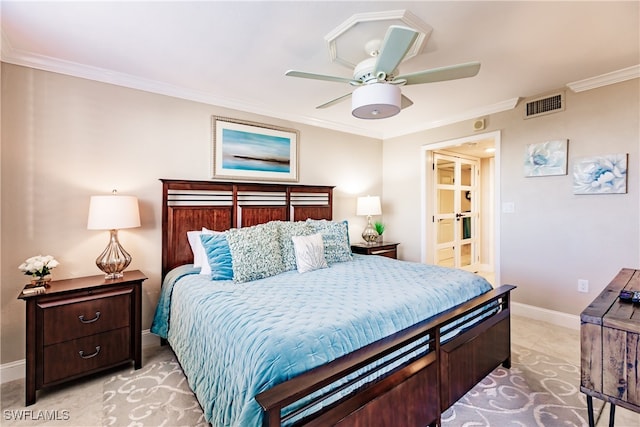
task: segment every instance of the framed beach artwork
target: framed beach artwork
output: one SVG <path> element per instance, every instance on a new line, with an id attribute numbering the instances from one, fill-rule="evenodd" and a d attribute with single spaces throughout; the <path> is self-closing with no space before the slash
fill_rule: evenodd
<path id="1" fill-rule="evenodd" d="M 611 154 L 579 158 L 576 159 L 573 166 L 573 194 L 623 194 L 627 193 L 627 167 L 628 153 L 619 154 Z"/>
<path id="2" fill-rule="evenodd" d="M 525 153 L 524 166 L 525 176 L 529 177 L 563 175 L 567 175 L 567 158 L 568 140 L 555 140 L 532 144 L 527 145 Z"/>
<path id="3" fill-rule="evenodd" d="M 299 134 L 298 130 L 227 118 L 213 116 L 213 178 L 283 181 L 298 181 L 298 154 Z"/>

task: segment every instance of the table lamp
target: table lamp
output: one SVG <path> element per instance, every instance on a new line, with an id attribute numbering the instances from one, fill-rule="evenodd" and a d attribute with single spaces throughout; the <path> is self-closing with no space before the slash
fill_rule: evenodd
<path id="1" fill-rule="evenodd" d="M 96 266 L 105 273 L 105 279 L 123 278 L 123 272 L 130 263 L 132 258 L 119 243 L 117 233 L 119 229 L 139 227 L 140 223 L 139 211 L 137 198 L 133 196 L 120 196 L 115 189 L 111 195 L 91 196 L 90 203 L 87 228 L 91 230 L 110 230 L 110 241 L 106 248 L 96 259 Z"/>
<path id="2" fill-rule="evenodd" d="M 381 215 L 381 209 L 380 198 L 377 196 L 367 196 L 365 197 L 358 197 L 357 202 L 357 215 L 367 215 L 367 225 L 362 233 L 362 238 L 369 244 L 373 243 L 377 240 L 378 234 L 374 228 L 371 221 L 372 215 Z"/>

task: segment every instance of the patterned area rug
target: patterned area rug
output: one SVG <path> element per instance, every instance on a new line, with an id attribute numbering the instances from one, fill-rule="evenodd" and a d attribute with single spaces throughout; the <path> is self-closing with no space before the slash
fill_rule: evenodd
<path id="1" fill-rule="evenodd" d="M 160 347 L 154 355 L 144 361 L 143 367 L 139 370 L 132 369 L 125 373 L 115 375 L 105 382 L 103 397 L 103 426 L 168 427 L 178 427 L 183 426 L 193 427 L 208 426 L 204 419 L 203 411 L 189 386 L 182 370 L 174 355 L 168 346 Z"/>
<path id="2" fill-rule="evenodd" d="M 551 427 L 560 426 L 567 427 L 588 425 L 588 417 L 586 397 L 580 390 L 580 368 L 569 363 L 520 346 L 512 345 L 512 365 L 510 369 L 498 367 L 443 414 L 442 425 L 453 427 L 465 426 L 502 427 L 510 426 L 527 427 L 538 426 Z M 597 421 L 604 402 L 594 398 L 594 417 Z"/>
<path id="3" fill-rule="evenodd" d="M 512 369 L 497 368 L 479 384 L 442 415 L 442 426 L 454 427 L 557 426 L 567 427 L 588 425 L 586 398 L 579 390 L 580 372 L 579 367 L 526 348 L 512 345 Z M 153 355 L 145 359 L 143 368 L 115 375 L 105 382 L 103 400 L 103 426 L 164 426 L 168 427 L 189 426 L 207 426 L 200 406 L 190 389 L 179 365 L 169 347 L 162 347 Z M 602 408 L 602 402 L 594 398 L 594 406 L 598 413 Z"/>

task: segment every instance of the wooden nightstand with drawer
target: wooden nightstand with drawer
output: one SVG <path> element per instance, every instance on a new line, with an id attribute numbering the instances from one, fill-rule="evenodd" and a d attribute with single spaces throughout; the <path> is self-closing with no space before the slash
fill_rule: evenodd
<path id="1" fill-rule="evenodd" d="M 400 243 L 379 242 L 369 244 L 365 243 L 360 243 L 352 244 L 351 247 L 352 252 L 354 253 L 366 255 L 378 255 L 387 257 L 397 259 L 397 247 Z"/>
<path id="2" fill-rule="evenodd" d="M 141 271 L 125 271 L 123 278 L 107 280 L 101 275 L 54 281 L 41 293 L 30 293 L 29 288 L 25 287 L 18 298 L 26 301 L 26 406 L 35 403 L 37 390 L 133 361 L 136 369 L 141 368 L 141 286 L 146 277 Z"/>

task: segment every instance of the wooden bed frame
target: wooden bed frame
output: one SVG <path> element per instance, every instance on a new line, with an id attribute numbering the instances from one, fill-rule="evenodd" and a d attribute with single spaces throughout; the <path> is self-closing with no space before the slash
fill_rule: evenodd
<path id="1" fill-rule="evenodd" d="M 296 423 L 311 426 L 341 425 L 346 426 L 440 426 L 441 414 L 500 364 L 510 368 L 510 292 L 515 286 L 504 285 L 487 293 L 296 377 L 257 395 L 256 400 L 264 410 L 264 426 L 279 426 L 289 418 L 305 411 L 312 413 Z M 162 277 L 174 267 L 193 262 L 186 232 L 204 227 L 222 232 L 233 227 L 244 227 L 276 220 L 332 219 L 332 187 L 285 184 L 243 183 L 206 181 L 161 180 L 163 184 L 162 239 Z M 362 380 L 356 390 L 316 411 L 316 404 L 332 398 L 333 393 L 324 391 L 331 384 L 340 392 L 358 380 Z M 313 399 L 291 414 L 283 415 L 283 409 L 311 395 Z M 389 364 L 399 359 L 404 361 L 391 369 Z"/>

